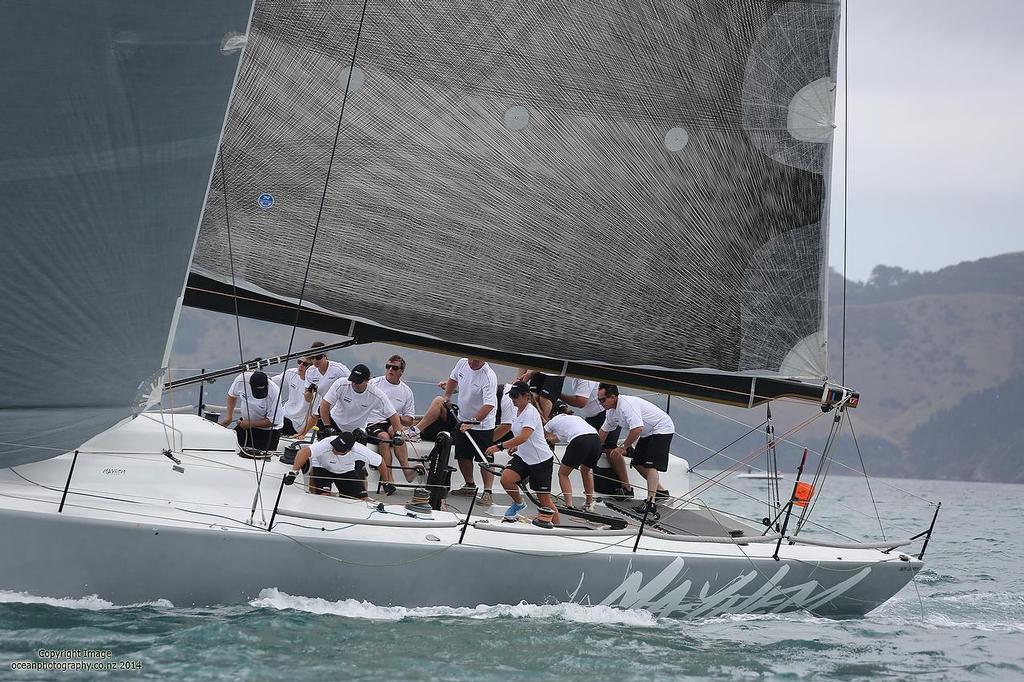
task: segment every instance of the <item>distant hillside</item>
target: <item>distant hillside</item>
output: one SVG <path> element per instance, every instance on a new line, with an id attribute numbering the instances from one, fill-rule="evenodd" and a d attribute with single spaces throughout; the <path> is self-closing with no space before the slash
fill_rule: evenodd
<path id="1" fill-rule="evenodd" d="M 1024 252 L 953 265 L 936 272 L 917 273 L 879 265 L 867 283 L 851 282 L 847 285 L 846 383 L 862 392 L 861 406 L 853 412 L 859 432 L 871 438 L 878 459 L 870 463 L 875 473 L 922 477 L 1024 482 L 1024 438 L 1019 421 L 1024 411 L 1015 402 L 1014 390 L 1024 386 Z M 837 379 L 841 372 L 842 277 L 832 274 L 829 326 L 832 372 Z"/>
<path id="2" fill-rule="evenodd" d="M 874 475 L 1024 482 L 1024 411 L 1018 403 L 1024 389 L 1024 253 L 1014 253 L 921 273 L 878 265 L 867 282 L 847 282 L 845 383 L 862 393 L 861 406 L 850 412 L 866 468 Z M 677 439 L 673 450 L 694 464 L 753 428 L 764 419 L 764 409 L 746 410 L 710 406 L 674 398 L 671 409 L 679 430 L 689 439 Z M 173 366 L 180 368 L 223 367 L 239 361 L 238 334 L 231 316 L 184 309 L 174 345 Z M 431 383 L 448 375 L 454 359 L 431 353 L 380 345 L 352 347 L 332 356 L 349 364 L 364 362 L 377 372 L 391 352 L 398 351 L 410 361 L 407 379 L 414 382 L 420 407 L 438 390 Z M 270 356 L 287 350 L 291 329 L 242 319 L 242 357 Z M 829 333 L 832 376 L 839 380 L 842 370 L 842 277 L 833 273 L 830 283 Z M 697 470 L 709 474 L 754 451 L 765 439 L 758 429 Z M 808 415 L 807 406 L 774 405 L 778 434 Z M 813 448 L 821 448 L 831 416 L 824 415 L 796 439 Z M 848 432 L 840 440 L 836 453 L 840 462 L 858 471 L 861 465 Z M 299 330 L 292 347 L 299 348 L 319 338 L 329 343 L 341 339 Z M 783 467 L 793 470 L 802 448 L 795 445 L 780 449 Z M 217 382 L 206 401 L 220 402 L 227 383 Z M 193 392 L 176 396 L 177 404 L 197 401 Z M 513 375 L 510 368 L 496 367 L 502 381 Z M 652 401 L 664 405 L 665 396 L 651 396 Z"/>

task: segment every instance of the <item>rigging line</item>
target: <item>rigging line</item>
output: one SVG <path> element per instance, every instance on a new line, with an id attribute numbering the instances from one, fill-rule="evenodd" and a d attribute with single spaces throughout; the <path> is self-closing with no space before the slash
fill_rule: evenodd
<path id="1" fill-rule="evenodd" d="M 866 471 L 866 467 L 852 421 L 852 417 L 848 416 L 847 420 L 855 446 L 864 474 L 865 481 L 871 502 L 873 506 L 883 540 L 885 540 L 885 534 L 882 522 L 873 493 L 870 483 L 870 479 Z"/>
<path id="2" fill-rule="evenodd" d="M 847 268 L 848 220 L 848 187 L 849 165 L 849 14 L 850 2 L 847 0 L 845 9 L 846 15 L 843 19 L 844 41 L 844 166 L 843 179 L 844 183 L 843 204 L 843 272 L 841 368 L 841 382 L 845 387 L 845 369 L 847 286 L 848 277 Z"/>
<path id="3" fill-rule="evenodd" d="M 228 192 L 226 170 L 224 160 L 224 146 L 222 142 L 219 151 L 219 157 L 222 185 L 222 192 L 225 214 L 225 227 L 228 250 L 233 303 L 240 364 L 244 363 L 241 334 L 236 281 L 233 260 L 233 248 L 231 236 L 230 215 L 228 200 Z"/>
<path id="4" fill-rule="evenodd" d="M 696 464 L 690 466 L 690 471 L 691 471 L 713 457 L 721 453 L 744 438 L 758 430 L 765 425 L 765 422 L 762 423 L 752 428 L 742 435 L 723 447 L 709 455 Z"/>

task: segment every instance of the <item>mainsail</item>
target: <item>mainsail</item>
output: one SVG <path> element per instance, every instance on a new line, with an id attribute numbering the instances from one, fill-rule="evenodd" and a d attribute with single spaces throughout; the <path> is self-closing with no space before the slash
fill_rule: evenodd
<path id="1" fill-rule="evenodd" d="M 136 398 L 144 402 L 159 381 L 175 310 L 181 295 L 211 169 L 238 62 L 238 36 L 244 35 L 251 8 L 249 1 L 178 0 L 173 3 L 140 3 L 128 0 L 37 0 L 5 11 L 0 33 L 4 54 L 0 85 L 5 100 L 0 121 L 0 217 L 6 261 L 0 271 L 0 345 L 7 365 L 0 386 L 0 466 L 42 459 L 70 450 L 131 414 Z"/>
<path id="2" fill-rule="evenodd" d="M 709 0 L 558 2 L 305 2 L 258 2 L 204 214 L 186 304 L 231 311 L 237 294 L 247 300 L 245 315 L 291 322 L 296 302 L 344 335 L 355 321 L 370 336 L 431 348 L 445 344 L 489 357 L 522 356 L 559 369 L 582 363 L 653 376 L 703 369 L 733 375 L 795 376 L 820 382 L 826 377 L 825 308 L 828 185 L 839 0 Z"/>

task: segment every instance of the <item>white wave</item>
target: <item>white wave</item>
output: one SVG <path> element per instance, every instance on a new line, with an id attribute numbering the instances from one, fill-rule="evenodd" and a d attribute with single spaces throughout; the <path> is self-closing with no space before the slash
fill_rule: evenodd
<path id="1" fill-rule="evenodd" d="M 478 619 L 492 619 L 501 617 L 555 619 L 583 623 L 613 624 L 646 627 L 654 627 L 658 625 L 657 617 L 647 611 L 618 609 L 606 606 L 589 606 L 572 603 L 541 605 L 522 603 L 515 605 L 479 605 L 475 607 L 419 607 L 379 606 L 368 602 L 351 599 L 331 601 L 318 598 L 289 595 L 275 588 L 261 590 L 259 597 L 249 604 L 255 607 L 302 611 L 317 614 L 327 614 L 355 618 L 396 621 L 408 618 L 459 617 Z"/>
<path id="2" fill-rule="evenodd" d="M 38 596 L 23 592 L 16 592 L 0 590 L 0 603 L 16 603 L 39 604 L 63 608 L 96 611 L 101 610 L 146 607 L 173 608 L 173 604 L 169 600 L 159 599 L 155 601 L 125 605 L 117 605 L 101 598 L 94 594 L 80 598 L 63 597 L 59 598 Z"/>

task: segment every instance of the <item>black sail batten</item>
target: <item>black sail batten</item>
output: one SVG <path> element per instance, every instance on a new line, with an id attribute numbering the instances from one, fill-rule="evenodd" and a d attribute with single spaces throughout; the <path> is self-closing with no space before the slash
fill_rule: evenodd
<path id="1" fill-rule="evenodd" d="M 303 307 L 297 317 L 295 305 L 261 293 L 237 289 L 205 276 L 191 273 L 185 293 L 184 306 L 234 315 L 236 310 L 243 317 L 287 325 L 295 323 L 302 328 L 356 338 L 361 343 L 377 342 L 399 345 L 456 356 L 472 356 L 507 365 L 529 367 L 555 374 L 564 374 L 636 388 L 742 407 L 754 407 L 779 398 L 790 398 L 829 405 L 839 403 L 848 394 L 840 387 L 832 387 L 784 378 L 730 374 L 617 367 L 547 358 L 447 341 L 387 328 L 373 324 Z"/>

